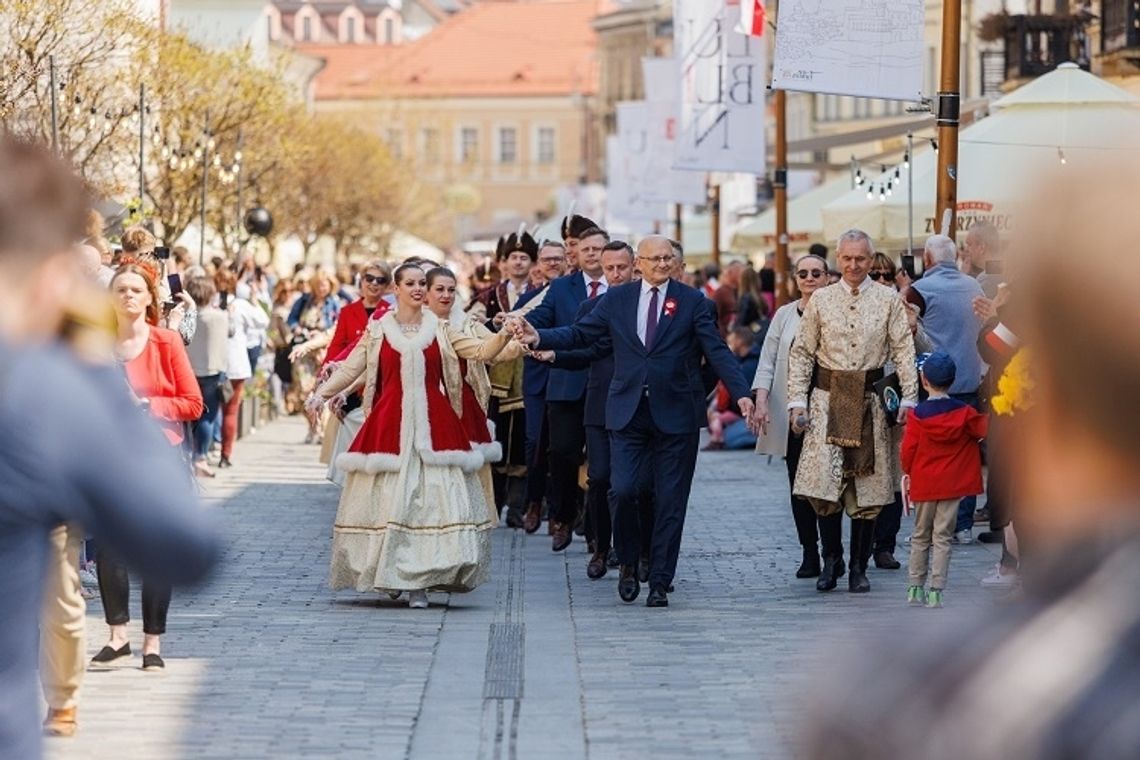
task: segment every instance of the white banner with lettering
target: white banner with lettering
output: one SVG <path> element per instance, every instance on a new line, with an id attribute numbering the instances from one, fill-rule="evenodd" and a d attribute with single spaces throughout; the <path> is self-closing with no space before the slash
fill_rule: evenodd
<path id="1" fill-rule="evenodd" d="M 652 180 L 646 187 L 646 194 L 652 202 L 661 203 L 704 204 L 707 200 L 706 178 L 700 173 L 673 169 L 673 161 L 677 150 L 676 141 L 678 129 L 679 96 L 678 86 L 679 68 L 675 58 L 642 58 L 646 97 L 649 159 L 647 169 Z"/>
<path id="2" fill-rule="evenodd" d="M 674 0 L 674 45 L 680 68 L 680 97 L 679 124 L 673 168 L 692 171 L 721 171 L 766 174 L 766 133 L 765 114 L 766 47 L 764 40 L 741 34 L 735 30 L 740 18 L 739 0 Z"/>
<path id="3" fill-rule="evenodd" d="M 779 3 L 772 87 L 778 89 L 908 101 L 922 100 L 925 11 L 925 0 L 786 0 Z"/>
<path id="4" fill-rule="evenodd" d="M 653 223 L 667 219 L 667 210 L 665 206 L 652 206 L 647 203 L 642 191 L 644 184 L 638 172 L 644 170 L 644 161 L 636 152 L 632 154 L 625 149 L 621 135 L 607 136 L 607 189 L 605 227 L 612 234 L 643 234 L 652 227 Z"/>

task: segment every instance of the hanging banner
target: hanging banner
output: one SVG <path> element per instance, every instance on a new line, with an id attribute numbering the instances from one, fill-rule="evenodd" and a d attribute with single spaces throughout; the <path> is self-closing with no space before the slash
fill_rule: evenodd
<path id="1" fill-rule="evenodd" d="M 647 204 L 642 193 L 643 184 L 636 175 L 638 158 L 626 152 L 621 135 L 607 136 L 607 186 L 605 228 L 612 234 L 643 234 L 654 222 L 665 218 L 664 206 L 655 209 Z"/>
<path id="2" fill-rule="evenodd" d="M 642 58 L 647 114 L 648 159 L 647 172 L 652 181 L 647 184 L 645 193 L 652 203 L 675 204 L 703 204 L 708 200 L 704 176 L 698 172 L 675 170 L 672 166 L 677 149 L 676 140 L 678 129 L 678 64 L 675 58 Z"/>
<path id="3" fill-rule="evenodd" d="M 679 127 L 673 168 L 680 170 L 746 172 L 761 175 L 766 173 L 765 81 L 766 77 L 766 48 L 763 40 L 735 32 L 740 19 L 740 0 L 674 0 L 674 48 L 679 57 L 680 77 Z"/>
<path id="4" fill-rule="evenodd" d="M 649 170 L 648 108 L 644 101 L 617 103 L 617 134 L 614 143 L 607 142 L 609 193 L 608 202 L 611 212 L 626 220 L 639 220 L 651 222 L 662 217 L 664 205 L 658 201 L 654 201 L 647 192 L 652 180 Z M 615 153 L 608 153 L 611 146 L 615 149 Z"/>
<path id="5" fill-rule="evenodd" d="M 917 102 L 922 100 L 925 10 L 925 0 L 787 0 L 779 4 L 772 81 L 773 89 L 790 90 Z"/>

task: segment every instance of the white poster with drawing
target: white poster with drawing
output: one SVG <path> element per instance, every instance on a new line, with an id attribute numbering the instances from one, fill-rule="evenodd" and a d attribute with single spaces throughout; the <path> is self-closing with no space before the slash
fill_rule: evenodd
<path id="1" fill-rule="evenodd" d="M 779 4 L 772 81 L 773 89 L 823 93 L 915 102 L 922 100 L 925 9 L 925 0 L 785 0 Z"/>
<path id="2" fill-rule="evenodd" d="M 679 63 L 679 120 L 673 168 L 680 170 L 742 172 L 766 174 L 766 40 L 741 34 L 735 30 L 741 16 L 739 0 L 674 0 L 674 47 Z"/>

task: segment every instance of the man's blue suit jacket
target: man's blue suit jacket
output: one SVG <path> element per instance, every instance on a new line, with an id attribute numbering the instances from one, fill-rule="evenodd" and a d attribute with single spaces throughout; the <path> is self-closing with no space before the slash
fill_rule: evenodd
<path id="1" fill-rule="evenodd" d="M 703 293 L 670 279 L 665 286 L 664 308 L 652 346 L 648 351 L 637 334 L 637 312 L 642 282 L 634 281 L 609 290 L 590 313 L 570 326 L 539 330 L 539 348 L 556 350 L 588 347 L 607 338 L 612 342 L 614 372 L 606 402 L 606 427 L 611 430 L 621 430 L 630 423 L 644 394 L 648 394 L 649 408 L 657 428 L 665 434 L 683 434 L 699 430 L 706 422 L 705 394 L 701 371 L 702 355 L 725 384 L 734 399 L 751 397 L 750 385 L 741 374 L 738 361 L 718 333 L 714 312 Z"/>
<path id="2" fill-rule="evenodd" d="M 577 369 L 588 368 L 584 414 L 584 424 L 588 426 L 606 427 L 606 401 L 614 370 L 611 340 L 607 337 L 586 348 L 556 352 L 555 358 L 551 366 L 564 369 Z M 608 295 L 604 294 L 598 298 L 588 299 L 580 305 L 576 321 L 588 314 Z"/>
<path id="3" fill-rule="evenodd" d="M 548 380 L 551 368 L 551 363 L 537 361 L 529 357 L 524 358 L 523 381 L 524 395 L 528 397 L 539 396 L 545 398 Z M 519 297 L 515 309 L 520 308 L 544 292 L 550 286 L 548 284 L 541 287 L 529 290 Z"/>
<path id="4" fill-rule="evenodd" d="M 550 283 L 547 293 L 542 302 L 525 317 L 535 328 L 551 328 L 571 325 L 575 320 L 580 304 L 587 300 L 587 290 L 581 271 L 557 279 Z M 585 393 L 587 374 L 586 370 L 574 370 L 551 368 L 547 379 L 546 394 L 547 401 L 577 401 L 582 399 Z"/>

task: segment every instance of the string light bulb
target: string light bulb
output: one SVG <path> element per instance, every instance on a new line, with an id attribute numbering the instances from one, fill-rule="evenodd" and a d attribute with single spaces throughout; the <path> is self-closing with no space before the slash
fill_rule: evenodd
<path id="1" fill-rule="evenodd" d="M 903 167 L 910 170 L 910 154 L 908 150 L 904 156 L 904 162 Z"/>
<path id="2" fill-rule="evenodd" d="M 1067 165 L 1067 160 L 1063 150 L 1061 147 L 1058 147 L 1058 155 L 1061 165 Z"/>

